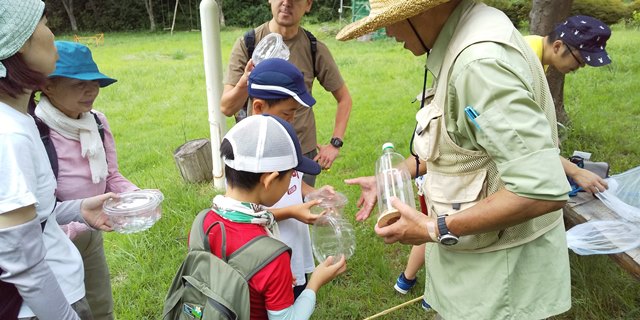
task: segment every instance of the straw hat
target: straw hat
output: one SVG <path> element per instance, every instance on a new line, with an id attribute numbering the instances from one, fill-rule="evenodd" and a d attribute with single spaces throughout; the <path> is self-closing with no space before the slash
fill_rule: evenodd
<path id="1" fill-rule="evenodd" d="M 361 19 L 346 26 L 337 34 L 336 39 L 343 41 L 352 39 L 403 20 L 417 15 L 427 10 L 449 1 L 450 0 L 369 0 L 371 10 L 368 16 Z"/>

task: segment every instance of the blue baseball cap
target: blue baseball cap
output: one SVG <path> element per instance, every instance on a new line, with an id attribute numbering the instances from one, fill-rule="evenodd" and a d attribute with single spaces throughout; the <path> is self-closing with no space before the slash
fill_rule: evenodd
<path id="1" fill-rule="evenodd" d="M 262 60 L 251 72 L 249 76 L 248 87 L 248 93 L 250 97 L 262 99 L 274 99 L 293 98 L 305 107 L 312 107 L 317 101 L 308 93 L 304 80 L 304 76 L 296 66 L 285 60 L 276 58 Z"/>
<path id="2" fill-rule="evenodd" d="M 91 81 L 95 80 L 99 82 L 100 87 L 106 87 L 116 82 L 117 80 L 109 77 L 100 72 L 92 57 L 91 52 L 88 47 L 80 43 L 64 41 L 54 41 L 60 58 L 56 61 L 56 70 L 48 77 L 61 77 Z"/>
<path id="3" fill-rule="evenodd" d="M 605 49 L 606 45 L 606 41 L 611 37 L 611 29 L 603 22 L 593 17 L 581 15 L 572 16 L 556 27 L 555 31 L 559 39 L 569 45 L 578 49 L 586 64 L 595 67 L 610 64 L 611 60 Z"/>
<path id="4" fill-rule="evenodd" d="M 283 119 L 271 115 L 264 114 L 250 116 L 239 122 L 230 129 L 224 137 L 230 144 L 233 150 L 234 159 L 223 159 L 226 165 L 236 170 L 248 172 L 259 173 L 282 171 L 293 169 L 307 174 L 316 175 L 320 173 L 321 169 L 318 163 L 309 158 L 305 157 L 302 153 L 300 144 L 293 126 Z"/>

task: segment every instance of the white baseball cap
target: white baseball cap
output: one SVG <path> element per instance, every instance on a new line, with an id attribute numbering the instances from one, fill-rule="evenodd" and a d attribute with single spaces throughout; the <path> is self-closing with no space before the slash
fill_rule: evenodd
<path id="1" fill-rule="evenodd" d="M 292 125 L 277 116 L 263 114 L 251 116 L 233 126 L 223 138 L 228 140 L 233 150 L 234 159 L 224 158 L 224 163 L 235 170 L 256 173 L 262 173 L 288 170 L 293 169 L 307 174 L 316 175 L 320 173 L 321 169 L 318 163 L 302 155 L 300 144 Z"/>

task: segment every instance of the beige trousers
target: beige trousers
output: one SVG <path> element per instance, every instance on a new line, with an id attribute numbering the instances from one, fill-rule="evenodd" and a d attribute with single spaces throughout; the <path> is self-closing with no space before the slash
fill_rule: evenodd
<path id="1" fill-rule="evenodd" d="M 73 241 L 81 254 L 84 266 L 84 281 L 86 293 L 85 296 L 89 304 L 94 319 L 99 320 L 113 320 L 113 300 L 110 281 L 110 275 L 104 251 L 103 242 L 103 237 L 101 231 L 89 231 L 80 234 Z"/>

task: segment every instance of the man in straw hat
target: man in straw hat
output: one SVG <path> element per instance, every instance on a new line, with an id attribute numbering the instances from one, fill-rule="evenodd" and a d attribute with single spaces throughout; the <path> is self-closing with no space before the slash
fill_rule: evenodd
<path id="1" fill-rule="evenodd" d="M 561 211 L 570 189 L 558 156 L 555 110 L 542 67 L 526 42 L 502 12 L 471 0 L 371 0 L 371 15 L 345 27 L 336 37 L 340 40 L 352 39 L 382 27 L 415 55 L 429 54 L 427 69 L 434 77 L 433 96 L 429 96 L 416 116 L 417 123 L 412 146 L 422 165 L 416 167 L 414 158 L 406 161 L 413 175 L 426 173 L 426 181 L 422 188 L 427 198 L 429 217 L 395 199 L 393 204 L 401 213 L 400 220 L 386 227 L 376 227 L 376 233 L 388 243 L 398 242 L 413 244 L 426 243 L 427 278 L 425 298 L 443 319 L 541 319 L 567 311 L 571 304 L 569 263 Z M 345 182 L 361 186 L 363 192 L 357 217 L 361 221 L 368 217 L 375 203 L 376 186 L 374 177 L 360 177 Z"/>

